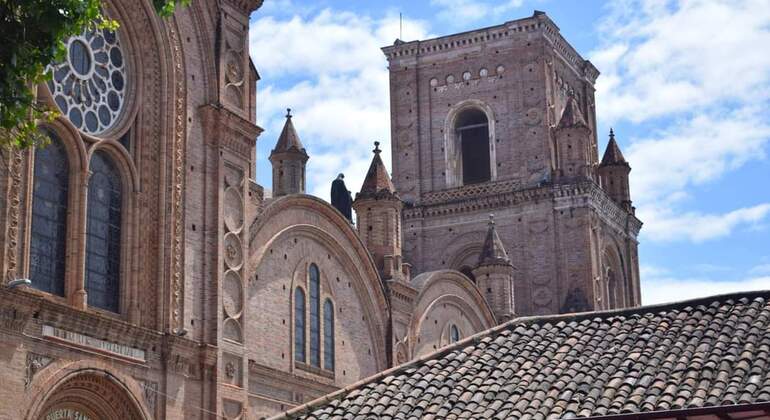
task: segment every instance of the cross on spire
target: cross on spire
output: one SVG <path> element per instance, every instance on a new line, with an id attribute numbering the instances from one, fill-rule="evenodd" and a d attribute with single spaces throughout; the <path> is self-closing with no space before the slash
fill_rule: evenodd
<path id="1" fill-rule="evenodd" d="M 292 118 L 291 109 L 292 108 L 287 108 L 287 112 L 286 117 L 288 119 Z"/>
<path id="2" fill-rule="evenodd" d="M 380 154 L 381 150 L 379 148 L 380 143 L 379 141 L 375 141 L 374 143 L 375 147 L 376 148 L 372 151 L 376 154 Z"/>

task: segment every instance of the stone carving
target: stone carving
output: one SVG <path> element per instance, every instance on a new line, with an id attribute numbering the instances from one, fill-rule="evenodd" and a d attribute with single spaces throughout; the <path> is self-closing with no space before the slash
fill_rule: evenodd
<path id="1" fill-rule="evenodd" d="M 25 389 L 29 387 L 34 377 L 38 372 L 46 367 L 55 360 L 51 357 L 50 357 L 33 353 L 27 353 L 26 362 L 26 366 Z"/>
<path id="2" fill-rule="evenodd" d="M 242 403 L 240 402 L 229 400 L 223 400 L 223 417 L 228 420 L 239 420 L 243 418 L 244 410 Z"/>
<path id="3" fill-rule="evenodd" d="M 229 233 L 225 235 L 224 242 L 224 250 L 225 248 L 224 257 L 227 267 L 233 270 L 237 270 L 241 268 L 243 261 L 243 253 L 240 239 L 235 233 Z"/>
<path id="4" fill-rule="evenodd" d="M 151 413 L 155 416 L 156 411 L 158 391 L 158 383 L 153 381 L 140 381 L 141 386 L 143 391 L 143 395 L 145 402 Z"/>
<path id="5" fill-rule="evenodd" d="M 225 320 L 223 325 L 223 337 L 238 342 L 242 341 L 241 327 L 237 320 L 230 318 Z"/>
<path id="6" fill-rule="evenodd" d="M 224 217 L 225 225 L 230 232 L 239 233 L 243 227 L 244 220 L 243 201 L 241 195 L 236 188 L 230 187 L 225 191 L 224 204 Z"/>
<path id="7" fill-rule="evenodd" d="M 173 230 L 172 277 L 172 324 L 175 330 L 180 331 L 183 327 L 181 317 L 182 308 L 184 252 L 183 248 L 184 238 L 183 193 L 184 189 L 185 163 L 184 159 L 186 124 L 185 120 L 186 110 L 186 89 L 184 69 L 180 40 L 176 28 L 176 20 L 173 25 L 167 25 L 172 48 L 172 57 L 174 65 L 175 79 L 175 122 L 173 144 L 173 169 L 172 210 L 174 219 Z"/>
<path id="8" fill-rule="evenodd" d="M 227 317 L 236 318 L 240 317 L 242 309 L 242 301 L 243 297 L 242 288 L 242 283 L 240 275 L 236 272 L 231 270 L 226 273 L 224 278 L 223 285 L 224 294 L 223 297 L 223 306 Z"/>
<path id="9" fill-rule="evenodd" d="M 232 361 L 226 363 L 225 370 L 225 376 L 231 379 L 235 376 L 235 367 Z"/>
<path id="10" fill-rule="evenodd" d="M 543 307 L 547 306 L 551 303 L 552 299 L 552 293 L 550 289 L 545 287 L 539 287 L 534 291 L 533 296 L 533 302 L 538 306 Z"/>
<path id="11" fill-rule="evenodd" d="M 25 330 L 26 325 L 32 315 L 12 307 L 6 307 L 4 308 L 0 308 L 0 328 L 12 331 L 17 333 L 21 333 Z"/>
<path id="12" fill-rule="evenodd" d="M 6 252 L 6 275 L 3 283 L 13 280 L 17 277 L 17 250 L 20 218 L 19 217 L 21 198 L 21 172 L 23 155 L 20 150 L 14 150 L 11 155 L 10 164 L 8 168 L 9 173 L 10 185 L 8 195 L 8 213 L 6 239 L 7 243 Z"/>

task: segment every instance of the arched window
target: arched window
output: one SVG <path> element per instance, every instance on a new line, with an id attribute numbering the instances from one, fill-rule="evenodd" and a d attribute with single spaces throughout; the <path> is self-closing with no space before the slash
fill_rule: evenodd
<path id="1" fill-rule="evenodd" d="M 315 367 L 320 367 L 320 305 L 320 274 L 318 268 L 315 264 L 311 264 L 309 270 L 309 283 L 310 317 L 310 364 Z"/>
<path id="2" fill-rule="evenodd" d="M 478 109 L 472 108 L 461 112 L 456 119 L 455 128 L 459 140 L 462 159 L 462 180 L 464 185 L 486 182 L 491 180 L 489 132 L 488 121 L 485 113 Z"/>
<path id="3" fill-rule="evenodd" d="M 305 293 L 301 288 L 297 287 L 294 294 L 294 356 L 295 361 L 306 363 L 305 344 Z"/>
<path id="4" fill-rule="evenodd" d="M 66 152 L 60 140 L 52 133 L 48 133 L 51 143 L 44 148 L 35 151 L 30 252 L 30 277 L 33 287 L 43 291 L 62 296 L 65 292 L 64 287 L 66 244 L 69 168 Z"/>
<path id="5" fill-rule="evenodd" d="M 450 327 L 450 332 L 449 330 L 450 336 L 450 344 L 453 343 L 458 342 L 460 339 L 460 335 L 458 327 L 456 325 L 452 324 Z"/>
<path id="6" fill-rule="evenodd" d="M 324 305 L 324 323 L 323 327 L 324 331 L 324 369 L 332 371 L 334 370 L 335 362 L 335 346 L 334 341 L 335 337 L 334 332 L 334 305 L 330 299 L 326 299 Z"/>
<path id="7" fill-rule="evenodd" d="M 106 153 L 98 151 L 93 154 L 90 167 L 91 175 L 88 186 L 87 209 L 86 277 L 85 284 L 89 305 L 115 312 L 119 312 L 121 239 L 122 201 L 122 185 L 119 172 L 110 158 Z"/>

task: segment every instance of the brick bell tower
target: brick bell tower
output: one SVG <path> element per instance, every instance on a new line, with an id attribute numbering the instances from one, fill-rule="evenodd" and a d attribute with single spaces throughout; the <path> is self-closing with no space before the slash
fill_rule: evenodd
<path id="1" fill-rule="evenodd" d="M 621 194 L 623 167 L 615 161 L 599 168 L 594 91 L 599 71 L 568 44 L 553 21 L 545 13 L 536 11 L 532 16 L 483 29 L 428 40 L 406 42 L 399 40 L 383 50 L 389 62 L 390 81 L 393 182 L 406 206 L 402 212 L 404 260 L 412 264 L 416 273 L 448 268 L 459 270 L 473 279 L 488 229 L 487 216 L 494 212 L 496 232 L 516 272 L 513 297 L 517 315 L 542 314 L 640 305 L 637 248 L 637 237 L 641 224 Z"/>

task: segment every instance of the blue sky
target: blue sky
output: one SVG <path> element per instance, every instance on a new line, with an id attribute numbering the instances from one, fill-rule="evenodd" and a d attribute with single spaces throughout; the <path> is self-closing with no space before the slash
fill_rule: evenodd
<path id="1" fill-rule="evenodd" d="M 770 289 L 770 20 L 770 0 L 510 0 L 336 1 L 265 0 L 265 5 L 251 16 L 250 53 L 262 77 L 258 91 L 258 121 L 265 129 L 258 142 L 258 182 L 269 188 L 271 184 L 268 157 L 280 131 L 286 107 L 292 107 L 298 132 L 311 157 L 308 166 L 308 192 L 328 199 L 329 184 L 338 172 L 345 172 L 349 189 L 358 189 L 371 157 L 372 140 L 384 141 L 385 161 L 389 163 L 389 111 L 387 63 L 379 49 L 399 37 L 399 13 L 403 13 L 403 39 L 424 39 L 501 23 L 530 15 L 535 9 L 544 11 L 557 23 L 566 39 L 602 72 L 597 84 L 597 109 L 602 151 L 609 127 L 614 127 L 622 150 L 632 166 L 631 189 L 638 216 L 645 222 L 640 238 L 643 303 L 653 303 L 739 290 Z"/>

